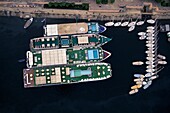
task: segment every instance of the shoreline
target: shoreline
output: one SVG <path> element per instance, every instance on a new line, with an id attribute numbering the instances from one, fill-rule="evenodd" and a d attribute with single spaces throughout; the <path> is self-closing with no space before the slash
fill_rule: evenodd
<path id="1" fill-rule="evenodd" d="M 36 3 L 37 6 L 33 7 L 22 5 L 17 5 L 17 7 L 12 5 L 9 3 L 5 5 L 5 6 L 1 4 L 0 7 L 0 16 L 16 16 L 22 18 L 28 18 L 32 17 L 39 18 L 61 18 L 76 19 L 76 18 L 80 19 L 95 20 L 99 20 L 103 21 L 104 20 L 108 21 L 113 20 L 120 20 L 123 18 L 125 19 L 123 20 L 133 19 L 137 19 L 135 18 L 141 19 L 143 14 L 149 15 L 152 17 L 150 18 L 165 19 L 170 19 L 170 9 L 166 10 L 168 9 L 163 10 L 162 8 L 161 11 L 158 7 L 152 6 L 152 3 L 144 2 L 143 4 L 139 6 L 125 5 L 124 8 L 107 9 L 101 9 L 103 10 L 89 8 L 89 10 L 79 10 L 61 9 L 50 9 L 41 7 L 44 5 Z M 144 8 L 145 6 L 149 8 L 150 9 L 146 12 L 144 12 Z"/>

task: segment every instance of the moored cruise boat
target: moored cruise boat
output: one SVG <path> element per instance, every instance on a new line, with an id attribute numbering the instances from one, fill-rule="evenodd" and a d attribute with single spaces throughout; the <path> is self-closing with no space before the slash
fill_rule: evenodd
<path id="1" fill-rule="evenodd" d="M 34 38 L 30 40 L 30 46 L 31 50 L 40 50 L 51 49 L 60 48 L 77 47 L 86 47 L 99 46 L 103 45 L 111 40 L 111 38 L 106 37 L 102 35 L 94 34 L 82 34 L 80 35 L 74 35 L 58 36 L 54 36 L 44 37 Z"/>
<path id="2" fill-rule="evenodd" d="M 100 47 L 93 47 L 83 48 L 77 47 L 79 48 L 72 48 L 54 49 L 46 50 L 36 51 L 30 52 L 32 51 L 27 51 L 27 67 L 29 68 L 34 67 L 38 67 L 52 65 L 58 65 L 71 64 L 86 63 L 97 62 L 102 61 L 108 58 L 108 57 L 112 54 L 104 50 Z"/>
<path id="3" fill-rule="evenodd" d="M 50 36 L 63 35 L 78 34 L 96 34 L 104 32 L 106 29 L 107 28 L 103 26 L 98 24 L 97 22 L 92 22 L 84 23 L 86 22 L 83 22 L 79 23 L 73 23 L 57 24 L 51 24 L 44 26 L 45 32 L 45 36 Z"/>
<path id="4" fill-rule="evenodd" d="M 86 64 L 68 65 L 48 66 L 44 67 L 40 67 L 24 69 L 23 72 L 24 87 L 26 88 L 33 87 L 38 87 L 54 85 L 68 84 L 75 83 L 85 82 L 103 80 L 111 77 L 112 72 L 111 67 L 111 65 L 107 63 L 88 63 L 90 64 Z"/>

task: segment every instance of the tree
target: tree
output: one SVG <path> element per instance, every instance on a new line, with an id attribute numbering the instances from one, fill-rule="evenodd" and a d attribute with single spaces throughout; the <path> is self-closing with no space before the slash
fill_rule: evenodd
<path id="1" fill-rule="evenodd" d="M 111 3 L 114 3 L 116 1 L 114 0 L 110 0 Z"/>
<path id="2" fill-rule="evenodd" d="M 101 4 L 101 0 L 96 0 L 97 5 L 98 4 Z"/>

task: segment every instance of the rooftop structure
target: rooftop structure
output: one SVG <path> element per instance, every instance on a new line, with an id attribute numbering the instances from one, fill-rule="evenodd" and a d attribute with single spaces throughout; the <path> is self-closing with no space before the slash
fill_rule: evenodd
<path id="1" fill-rule="evenodd" d="M 44 27 L 45 31 L 45 35 L 48 36 L 62 35 L 77 34 L 86 34 L 84 33 L 95 34 L 100 33 L 105 31 L 107 29 L 104 26 L 100 25 L 96 22 L 91 22 L 87 23 L 81 22 L 83 23 L 74 23 L 58 24 L 53 24 L 47 25 Z"/>
<path id="2" fill-rule="evenodd" d="M 24 85 L 25 88 L 32 87 L 37 87 L 53 85 L 62 84 L 67 84 L 83 82 L 92 81 L 103 80 L 111 77 L 111 68 L 110 64 L 104 63 L 88 63 L 90 64 L 86 64 L 68 65 L 49 66 L 43 67 L 38 67 L 34 68 L 24 69 L 23 73 Z"/>
<path id="3" fill-rule="evenodd" d="M 31 50 L 42 50 L 49 49 L 60 48 L 77 47 L 84 47 L 99 46 L 103 45 L 112 39 L 109 38 L 101 35 L 93 34 L 83 34 L 81 35 L 74 35 L 58 36 L 43 37 L 35 38 L 30 40 L 30 46 Z"/>
<path id="4" fill-rule="evenodd" d="M 103 60 L 107 58 L 112 54 L 106 51 L 102 50 L 102 48 L 98 47 L 91 47 L 89 48 L 76 48 L 58 49 L 54 49 L 38 51 L 33 52 L 29 51 L 27 53 L 27 66 L 28 68 L 35 67 L 46 66 L 51 65 L 55 65 L 72 64 L 84 63 L 93 62 L 98 62 Z"/>

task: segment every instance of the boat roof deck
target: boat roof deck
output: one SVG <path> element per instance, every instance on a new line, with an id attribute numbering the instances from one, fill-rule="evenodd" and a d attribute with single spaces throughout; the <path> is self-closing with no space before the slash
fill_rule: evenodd
<path id="1" fill-rule="evenodd" d="M 45 85 L 63 84 L 65 84 L 73 82 L 82 82 L 83 80 L 87 80 L 88 82 L 88 79 L 94 80 L 95 79 L 97 80 L 109 78 L 111 75 L 111 68 L 110 64 L 104 63 L 91 63 L 89 64 L 69 65 L 67 67 L 66 65 L 60 66 L 56 66 L 40 67 L 28 69 L 24 69 L 24 75 L 23 73 L 24 79 L 24 87 L 33 87 Z"/>
<path id="2" fill-rule="evenodd" d="M 84 23 L 75 23 L 61 24 L 57 24 L 47 25 L 47 29 L 46 27 L 47 31 L 47 36 L 57 35 L 61 35 L 76 34 L 83 34 L 88 32 L 88 24 L 83 22 Z"/>

